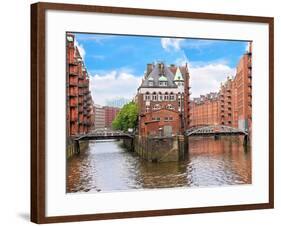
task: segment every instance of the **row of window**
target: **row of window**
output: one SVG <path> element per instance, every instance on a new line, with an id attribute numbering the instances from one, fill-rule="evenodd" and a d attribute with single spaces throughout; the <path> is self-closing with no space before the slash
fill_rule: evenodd
<path id="1" fill-rule="evenodd" d="M 159 110 L 163 107 L 159 104 L 155 104 L 152 108 L 152 110 Z M 175 110 L 175 106 L 171 104 L 167 104 L 169 105 L 166 105 L 166 109 Z M 146 112 L 149 112 L 150 108 L 149 106 L 146 106 Z"/>
<path id="2" fill-rule="evenodd" d="M 168 82 L 166 81 L 160 81 L 159 83 L 159 87 L 160 86 L 164 87 L 168 85 Z M 150 86 L 154 86 L 154 82 L 153 81 L 149 81 L 148 84 Z M 184 82 L 178 82 L 177 85 L 180 86 L 184 86 Z"/>
<path id="3" fill-rule="evenodd" d="M 176 100 L 176 95 L 172 94 L 168 95 L 170 94 L 163 94 L 165 95 L 157 94 L 159 95 L 155 94 L 151 94 L 153 95 L 147 94 L 144 95 L 144 100 L 148 101 L 152 100 L 153 101 L 172 101 Z M 178 95 L 178 99 L 184 98 L 183 97 L 182 95 Z"/>
<path id="4" fill-rule="evenodd" d="M 173 117 L 164 117 L 164 121 L 173 121 Z M 159 117 L 152 117 L 152 121 L 159 121 L 162 119 Z"/>
<path id="5" fill-rule="evenodd" d="M 168 85 L 168 82 L 166 81 L 160 81 L 159 84 L 159 86 L 163 86 L 164 87 Z M 151 86 L 155 85 L 154 84 L 154 82 L 153 81 L 149 81 L 148 85 Z"/>

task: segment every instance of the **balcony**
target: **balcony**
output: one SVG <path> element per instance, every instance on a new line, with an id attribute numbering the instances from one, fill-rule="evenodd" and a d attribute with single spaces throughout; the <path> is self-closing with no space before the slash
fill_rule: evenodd
<path id="1" fill-rule="evenodd" d="M 78 65 L 78 63 L 75 59 L 71 58 L 72 59 L 68 59 L 68 63 L 71 65 L 75 65 L 74 66 Z"/>
<path id="2" fill-rule="evenodd" d="M 70 121 L 73 122 L 77 122 L 78 118 L 77 116 L 75 117 L 70 117 Z"/>
<path id="3" fill-rule="evenodd" d="M 78 116 L 77 111 L 72 111 L 70 114 L 70 121 L 75 122 L 77 122 L 78 118 Z"/>
<path id="4" fill-rule="evenodd" d="M 250 60 L 247 65 L 248 67 L 248 69 L 252 69 L 252 64 Z"/>
<path id="5" fill-rule="evenodd" d="M 77 82 L 79 82 L 77 80 L 73 79 L 70 78 L 69 81 L 69 86 L 77 86 Z"/>
<path id="6" fill-rule="evenodd" d="M 78 97 L 76 96 L 78 95 L 73 92 L 69 92 L 69 95 L 67 96 L 72 97 Z"/>
<path id="7" fill-rule="evenodd" d="M 69 67 L 69 75 L 73 76 L 77 76 L 79 74 L 78 69 L 78 67 Z"/>
<path id="8" fill-rule="evenodd" d="M 79 74 L 78 77 L 78 79 L 83 80 L 86 78 L 82 75 L 84 74 Z"/>
<path id="9" fill-rule="evenodd" d="M 84 86 L 84 84 L 80 82 L 79 81 L 78 86 L 79 88 L 83 88 Z"/>
<path id="10" fill-rule="evenodd" d="M 73 87 L 70 87 L 69 90 L 69 95 L 68 93 L 69 97 L 76 97 L 78 92 L 77 88 Z"/>
<path id="11" fill-rule="evenodd" d="M 72 107 L 77 107 L 78 103 L 77 98 L 71 98 L 69 101 L 69 106 Z"/>

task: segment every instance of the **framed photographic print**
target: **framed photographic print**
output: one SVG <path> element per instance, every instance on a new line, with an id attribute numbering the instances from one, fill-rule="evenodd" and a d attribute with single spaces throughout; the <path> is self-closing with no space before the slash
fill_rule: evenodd
<path id="1" fill-rule="evenodd" d="M 273 114 L 273 43 L 273 18 L 265 17 L 216 14 L 129 8 L 47 3 L 31 4 L 31 220 L 36 223 L 45 223 L 170 215 L 273 208 L 274 204 Z"/>

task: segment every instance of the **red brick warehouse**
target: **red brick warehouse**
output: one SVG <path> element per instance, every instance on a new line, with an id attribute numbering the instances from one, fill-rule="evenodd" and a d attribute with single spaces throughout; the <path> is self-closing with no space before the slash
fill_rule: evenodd
<path id="1" fill-rule="evenodd" d="M 199 98 L 193 98 L 190 105 L 190 126 L 211 125 L 215 125 L 217 124 L 230 126 L 251 132 L 252 126 L 252 56 L 252 43 L 249 44 L 249 49 L 241 58 L 236 68 L 236 74 L 234 78 L 228 76 L 226 81 L 220 85 L 219 91 L 200 96 Z"/>
<path id="2" fill-rule="evenodd" d="M 75 44 L 75 36 L 72 34 L 66 34 L 66 51 L 67 55 L 66 80 L 66 94 L 67 102 L 66 100 L 67 114 L 66 121 L 67 131 L 67 135 L 71 136 L 88 133 L 91 129 L 93 125 L 93 102 L 90 91 L 89 86 L 89 76 L 82 58 L 77 47 Z"/>

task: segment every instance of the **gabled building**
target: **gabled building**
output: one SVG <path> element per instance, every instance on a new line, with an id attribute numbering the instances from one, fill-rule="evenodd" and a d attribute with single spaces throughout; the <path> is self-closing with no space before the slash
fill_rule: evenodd
<path id="1" fill-rule="evenodd" d="M 139 110 L 139 120 L 138 131 L 140 136 L 160 136 L 162 135 L 167 136 L 181 134 L 187 129 L 189 121 L 189 74 L 187 65 L 179 67 L 174 65 L 167 66 L 162 62 L 158 62 L 154 64 L 148 64 L 144 77 L 140 86 L 136 97 Z"/>

